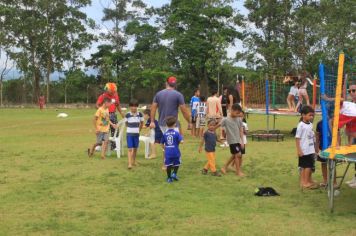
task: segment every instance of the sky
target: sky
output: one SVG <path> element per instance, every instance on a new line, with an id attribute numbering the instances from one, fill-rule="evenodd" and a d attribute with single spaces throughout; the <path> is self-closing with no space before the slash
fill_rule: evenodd
<path id="1" fill-rule="evenodd" d="M 92 0 L 92 5 L 84 8 L 83 7 L 83 11 L 98 24 L 100 28 L 99 32 L 104 30 L 108 27 L 107 23 L 103 24 L 101 20 L 103 16 L 103 8 L 108 6 L 111 0 Z M 229 58 L 234 58 L 237 51 L 243 51 L 245 50 L 241 42 L 236 42 L 236 46 L 232 46 L 227 49 L 227 54 Z M 170 0 L 143 0 L 148 6 L 159 7 L 170 2 Z M 246 15 L 247 11 L 243 5 L 244 0 L 235 0 L 232 6 L 236 9 L 242 14 Z M 92 44 L 90 48 L 86 49 L 83 53 L 84 58 L 89 58 L 92 53 L 96 52 L 97 47 L 101 42 Z M 7 79 L 13 78 L 17 78 L 19 76 L 19 72 L 14 69 L 8 74 Z M 50 77 L 55 80 L 61 75 L 59 73 L 55 73 Z M 4 62 L 4 58 L 0 58 L 0 70 L 3 66 Z M 236 64 L 239 66 L 245 66 L 245 62 L 241 62 Z M 129 41 L 128 48 L 133 47 L 133 43 Z M 94 70 L 89 70 L 88 73 L 96 73 L 92 71 Z"/>

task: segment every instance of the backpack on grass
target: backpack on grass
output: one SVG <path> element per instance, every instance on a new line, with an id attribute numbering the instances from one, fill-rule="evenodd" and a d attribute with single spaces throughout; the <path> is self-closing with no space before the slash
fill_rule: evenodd
<path id="1" fill-rule="evenodd" d="M 260 188 L 256 188 L 255 192 L 255 196 L 280 196 L 280 195 L 276 190 L 271 187 L 258 187 Z"/>

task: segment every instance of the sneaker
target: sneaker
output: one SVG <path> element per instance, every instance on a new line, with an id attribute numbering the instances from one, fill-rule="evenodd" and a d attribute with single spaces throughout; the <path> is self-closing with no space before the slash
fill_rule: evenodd
<path id="1" fill-rule="evenodd" d="M 356 183 L 356 176 L 354 176 L 351 180 L 344 182 L 347 184 L 351 184 Z"/>
<path id="2" fill-rule="evenodd" d="M 174 172 L 171 177 L 172 180 L 178 181 L 180 179 L 178 177 Z"/>
<path id="3" fill-rule="evenodd" d="M 167 183 L 172 183 L 173 181 L 173 179 L 171 178 L 167 178 Z"/>
<path id="4" fill-rule="evenodd" d="M 223 148 L 230 146 L 226 143 L 228 142 L 224 142 L 224 143 L 219 146 Z"/>
<path id="5" fill-rule="evenodd" d="M 219 172 L 215 171 L 217 172 L 214 172 L 210 175 L 217 177 L 221 177 L 222 176 Z"/>
<path id="6" fill-rule="evenodd" d="M 203 175 L 207 175 L 208 171 L 209 170 L 203 169 L 202 168 L 201 172 Z"/>

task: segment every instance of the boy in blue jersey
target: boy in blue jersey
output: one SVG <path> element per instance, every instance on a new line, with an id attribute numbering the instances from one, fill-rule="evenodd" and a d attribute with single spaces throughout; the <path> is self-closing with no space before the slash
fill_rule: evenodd
<path id="1" fill-rule="evenodd" d="M 192 97 L 190 101 L 191 113 L 191 124 L 192 122 L 191 129 L 191 135 L 193 136 L 197 136 L 197 138 L 199 134 L 199 130 L 198 132 L 196 126 L 197 118 L 198 106 L 200 102 L 200 90 L 198 89 L 197 88 L 194 92 L 194 96 Z"/>
<path id="2" fill-rule="evenodd" d="M 132 166 L 136 166 L 136 160 L 137 150 L 139 146 L 139 138 L 140 132 L 142 128 L 144 119 L 142 113 L 137 111 L 139 110 L 137 109 L 139 105 L 137 100 L 133 99 L 132 99 L 129 104 L 130 110 L 125 116 L 125 120 L 127 128 L 127 134 L 126 139 L 127 137 L 128 157 L 128 169 L 132 169 Z"/>
<path id="3" fill-rule="evenodd" d="M 167 117 L 166 122 L 168 129 L 163 135 L 162 141 L 161 143 L 164 150 L 165 163 L 167 174 L 167 182 L 172 184 L 173 180 L 178 181 L 178 177 L 177 174 L 179 167 L 181 163 L 181 154 L 179 148 L 179 144 L 183 142 L 183 139 L 179 132 L 175 130 L 175 128 L 177 120 L 175 117 Z M 172 172 L 173 169 L 173 174 Z"/>

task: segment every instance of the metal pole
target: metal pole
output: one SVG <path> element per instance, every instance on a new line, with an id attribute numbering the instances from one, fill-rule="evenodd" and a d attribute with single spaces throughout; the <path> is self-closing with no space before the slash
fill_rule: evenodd
<path id="1" fill-rule="evenodd" d="M 272 87 L 272 109 L 276 109 L 275 100 L 275 95 L 276 85 L 275 76 L 273 76 Z"/>
<path id="2" fill-rule="evenodd" d="M 219 70 L 218 73 L 217 77 L 218 83 L 218 95 L 220 95 L 220 83 Z"/>
<path id="3" fill-rule="evenodd" d="M 265 93 L 266 97 L 266 108 L 267 124 L 267 133 L 269 133 L 269 81 L 267 75 L 266 78 L 265 91 L 266 95 Z"/>

